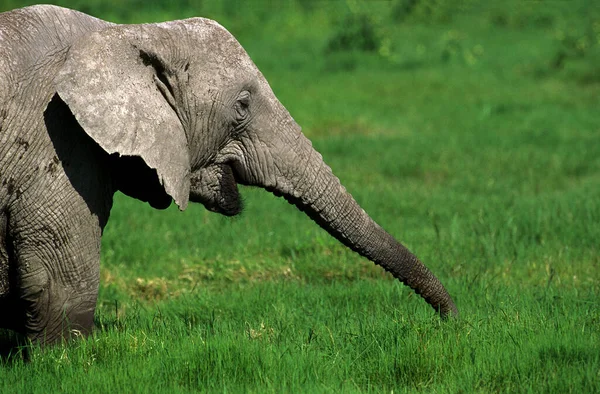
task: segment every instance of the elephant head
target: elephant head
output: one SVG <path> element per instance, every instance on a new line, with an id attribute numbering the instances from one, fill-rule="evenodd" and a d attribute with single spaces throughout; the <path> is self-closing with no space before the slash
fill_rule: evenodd
<path id="1" fill-rule="evenodd" d="M 237 184 L 258 186 L 287 199 L 345 245 L 381 266 L 418 293 L 444 317 L 457 314 L 456 306 L 438 279 L 407 249 L 372 220 L 340 183 L 282 104 L 277 100 L 268 83 L 241 46 L 229 32 L 214 21 L 196 18 L 187 20 L 148 25 L 118 25 L 91 34 L 71 47 L 56 80 L 56 91 L 88 135 L 110 155 L 139 161 L 155 172 L 156 190 L 160 190 L 153 205 L 164 208 L 173 199 L 182 211 L 190 201 L 202 203 L 207 209 L 227 215 L 235 215 L 242 209 Z"/>

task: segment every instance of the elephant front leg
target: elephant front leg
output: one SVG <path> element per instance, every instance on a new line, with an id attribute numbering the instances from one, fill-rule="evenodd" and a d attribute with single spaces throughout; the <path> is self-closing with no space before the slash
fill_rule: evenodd
<path id="1" fill-rule="evenodd" d="M 18 249 L 18 288 L 16 301 L 20 306 L 14 309 L 21 311 L 22 330 L 31 340 L 46 344 L 69 338 L 77 334 L 88 335 L 93 328 L 93 322 L 99 282 L 99 247 L 80 247 L 77 243 L 61 241 L 57 244 L 53 242 L 39 242 L 32 239 L 23 243 Z M 77 236 L 88 240 L 99 240 L 99 236 L 93 236 L 84 232 Z M 46 253 L 40 252 L 46 249 Z"/>
<path id="2" fill-rule="evenodd" d="M 50 271 L 45 268 L 46 263 L 40 261 L 30 260 L 30 264 L 39 268 L 21 276 L 20 293 L 17 301 L 20 307 L 24 333 L 33 341 L 43 344 L 48 344 L 79 335 L 86 335 L 90 333 L 94 325 L 93 321 L 97 295 L 97 288 L 98 276 L 97 272 L 89 272 L 85 277 L 80 276 L 81 283 L 88 283 L 90 288 L 83 289 L 76 286 L 66 286 L 58 280 L 51 277 Z M 60 264 L 65 264 L 61 260 Z"/>
<path id="3" fill-rule="evenodd" d="M 69 338 L 75 335 L 87 335 L 93 328 L 94 315 L 99 283 L 99 268 L 101 223 L 106 221 L 108 210 L 91 209 L 81 196 L 73 193 L 66 200 L 63 194 L 63 201 L 71 200 L 69 204 L 60 204 L 52 199 L 29 201 L 23 201 L 22 209 L 16 209 L 10 220 L 16 224 L 12 228 L 16 265 L 16 279 L 15 302 L 19 304 L 11 309 L 20 311 L 21 329 L 30 339 L 43 344 L 47 344 Z"/>

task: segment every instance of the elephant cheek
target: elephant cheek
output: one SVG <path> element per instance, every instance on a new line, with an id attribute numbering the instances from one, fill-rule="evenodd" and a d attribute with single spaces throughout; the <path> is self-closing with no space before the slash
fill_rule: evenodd
<path id="1" fill-rule="evenodd" d="M 232 169 L 227 165 L 224 164 L 201 170 L 193 174 L 191 181 L 190 201 L 202 203 L 209 211 L 222 214 L 226 216 L 234 216 L 240 213 L 244 207 Z"/>
<path id="2" fill-rule="evenodd" d="M 227 216 L 234 216 L 240 213 L 244 207 L 232 169 L 228 165 L 224 165 L 223 173 L 219 180 L 220 185 L 218 203 L 219 208 L 218 212 Z"/>

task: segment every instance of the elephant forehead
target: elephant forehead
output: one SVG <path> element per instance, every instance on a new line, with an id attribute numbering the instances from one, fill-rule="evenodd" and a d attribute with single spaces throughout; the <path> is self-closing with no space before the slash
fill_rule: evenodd
<path id="1" fill-rule="evenodd" d="M 184 30 L 195 35 L 197 38 L 204 39 L 213 39 L 218 36 L 221 39 L 229 39 L 233 37 L 229 31 L 217 22 L 210 19 L 198 17 L 188 19 L 162 22 L 155 25 L 168 30 L 179 31 Z"/>
<path id="2" fill-rule="evenodd" d="M 183 20 L 159 23 L 157 26 L 175 34 L 175 38 L 180 45 L 180 50 L 189 51 L 192 58 L 196 57 L 200 60 L 213 63 L 218 66 L 224 72 L 228 72 L 227 76 L 232 78 L 236 70 L 256 70 L 256 67 L 245 50 L 233 35 L 224 27 L 217 22 L 210 19 L 197 17 Z"/>

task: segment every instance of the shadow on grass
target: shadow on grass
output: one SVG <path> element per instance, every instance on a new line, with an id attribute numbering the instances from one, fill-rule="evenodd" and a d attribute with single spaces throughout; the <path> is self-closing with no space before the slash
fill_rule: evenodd
<path id="1" fill-rule="evenodd" d="M 29 362 L 30 358 L 29 339 L 22 335 L 9 330 L 0 329 L 0 365 L 12 364 L 19 361 Z"/>
<path id="2" fill-rule="evenodd" d="M 539 351 L 539 358 L 541 362 L 552 363 L 558 365 L 577 365 L 593 363 L 597 363 L 600 361 L 600 357 L 595 349 L 575 348 L 569 348 L 566 346 L 562 345 L 555 348 L 546 348 Z"/>

